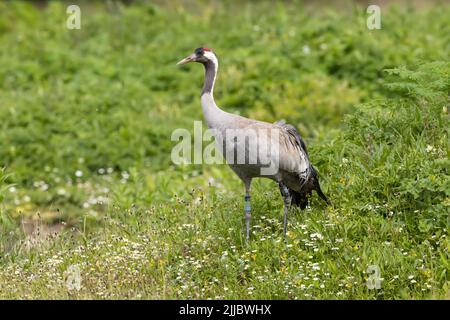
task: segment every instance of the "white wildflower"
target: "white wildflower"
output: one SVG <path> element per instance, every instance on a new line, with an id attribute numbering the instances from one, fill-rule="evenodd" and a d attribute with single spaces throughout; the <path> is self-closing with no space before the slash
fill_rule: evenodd
<path id="1" fill-rule="evenodd" d="M 310 54 L 311 51 L 309 46 L 308 45 L 304 45 L 302 49 L 304 54 L 306 55 Z"/>

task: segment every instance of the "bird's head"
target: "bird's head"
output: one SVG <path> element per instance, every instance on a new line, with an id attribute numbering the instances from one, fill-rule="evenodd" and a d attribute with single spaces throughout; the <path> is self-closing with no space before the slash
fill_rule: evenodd
<path id="1" fill-rule="evenodd" d="M 214 52 L 210 49 L 205 47 L 200 47 L 196 49 L 195 49 L 193 54 L 192 54 L 178 62 L 177 65 L 188 64 L 186 63 L 193 62 L 197 62 L 205 64 L 209 61 L 215 62 L 217 61 L 217 57 L 216 57 Z"/>

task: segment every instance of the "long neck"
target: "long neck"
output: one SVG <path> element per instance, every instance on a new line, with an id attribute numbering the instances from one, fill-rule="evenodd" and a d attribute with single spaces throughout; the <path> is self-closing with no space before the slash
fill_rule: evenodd
<path id="1" fill-rule="evenodd" d="M 217 75 L 218 63 L 216 59 L 216 61 L 208 60 L 205 64 L 204 62 L 205 70 L 205 77 L 204 84 L 201 95 L 202 95 L 206 93 L 212 94 L 210 95 L 213 96 L 213 93 L 215 81 Z"/>
<path id="2" fill-rule="evenodd" d="M 216 104 L 214 100 L 213 94 L 214 86 L 218 68 L 218 64 L 217 59 L 209 60 L 204 64 L 205 68 L 205 77 L 204 84 L 201 95 L 201 99 L 202 107 L 206 123 L 207 123 L 208 127 L 213 128 L 218 126 L 220 122 L 220 116 L 223 112 Z"/>

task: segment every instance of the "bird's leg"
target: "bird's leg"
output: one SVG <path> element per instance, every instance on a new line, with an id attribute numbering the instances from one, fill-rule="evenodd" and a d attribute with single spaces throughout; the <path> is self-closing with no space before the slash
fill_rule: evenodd
<path id="1" fill-rule="evenodd" d="M 250 199 L 251 199 L 250 192 L 250 187 L 251 181 L 245 183 L 245 187 L 246 191 L 244 209 L 245 214 L 246 230 L 246 239 L 247 243 L 249 241 L 250 231 L 251 208 Z"/>
<path id="2" fill-rule="evenodd" d="M 251 206 L 250 201 L 251 197 L 250 195 L 246 195 L 245 198 L 245 202 L 244 209 L 245 213 L 246 231 L 246 239 L 248 242 L 249 238 L 250 230 L 251 210 Z"/>
<path id="3" fill-rule="evenodd" d="M 279 182 L 279 187 L 281 192 L 283 196 L 284 202 L 284 225 L 283 223 L 284 229 L 283 227 L 284 232 L 284 236 L 286 236 L 287 230 L 287 216 L 291 201 L 289 190 L 284 184 L 280 183 Z"/>

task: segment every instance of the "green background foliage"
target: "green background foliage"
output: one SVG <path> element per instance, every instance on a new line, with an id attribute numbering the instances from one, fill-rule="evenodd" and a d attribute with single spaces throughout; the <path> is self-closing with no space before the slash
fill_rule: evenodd
<path id="1" fill-rule="evenodd" d="M 382 30 L 367 30 L 365 7 L 346 4 L 345 8 L 298 2 L 173 2 L 156 4 L 135 0 L 130 6 L 117 2 L 78 2 L 83 13 L 81 30 L 66 29 L 66 3 L 51 0 L 43 9 L 24 1 L 0 2 L 0 167 L 0 298 L 90 298 L 391 299 L 449 298 L 448 225 L 449 221 L 448 96 L 450 85 L 450 6 L 432 5 L 421 7 L 382 7 Z M 328 207 L 314 196 L 307 211 L 291 210 L 288 238 L 282 239 L 282 200 L 273 181 L 255 180 L 252 197 L 253 218 L 251 242 L 246 246 L 243 237 L 243 185 L 225 165 L 173 165 L 169 154 L 176 143 L 169 138 L 176 127 L 193 131 L 193 120 L 202 120 L 199 96 L 204 71 L 198 66 L 179 67 L 174 64 L 198 46 L 212 46 L 221 60 L 215 95 L 218 105 L 230 112 L 271 122 L 283 119 L 297 127 L 307 143 L 312 161 L 319 170 L 324 191 L 334 203 Z M 66 286 L 68 267 L 76 264 L 81 270 L 81 290 L 71 290 Z M 369 265 L 379 266 L 383 288 L 370 291 L 366 285 Z"/>

